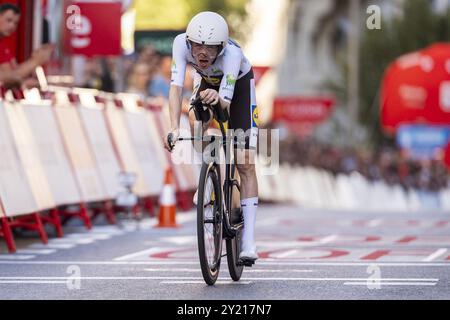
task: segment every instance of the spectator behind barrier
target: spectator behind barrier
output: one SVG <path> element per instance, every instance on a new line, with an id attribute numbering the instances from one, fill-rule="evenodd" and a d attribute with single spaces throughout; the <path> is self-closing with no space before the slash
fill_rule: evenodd
<path id="1" fill-rule="evenodd" d="M 157 73 L 159 64 L 160 62 L 160 58 L 151 44 L 148 44 L 139 49 L 138 54 L 136 61 L 136 62 L 141 63 L 141 62 L 147 64 L 149 67 L 151 78 Z"/>
<path id="2" fill-rule="evenodd" d="M 114 82 L 111 73 L 110 66 L 105 58 L 90 58 L 86 60 L 84 75 L 84 78 L 82 87 L 86 88 L 90 88 L 97 89 L 103 91 L 110 92 L 114 92 Z"/>
<path id="3" fill-rule="evenodd" d="M 322 144 L 311 138 L 306 138 L 302 139 L 292 135 L 280 142 L 280 162 L 304 166 L 310 166 L 326 170 L 335 175 L 340 174 L 348 174 L 353 171 L 357 171 L 370 181 L 382 181 L 389 185 L 401 185 L 405 190 L 413 189 L 425 192 L 436 192 L 449 187 L 448 171 L 443 162 L 438 160 L 424 160 L 414 159 L 394 148 L 381 148 L 372 153 L 367 150 L 357 150 L 353 148 L 341 148 Z"/>
<path id="4" fill-rule="evenodd" d="M 54 48 L 54 44 L 47 44 L 36 50 L 32 53 L 31 58 L 20 64 L 17 63 L 15 57 L 13 56 L 11 48 L 6 44 L 5 39 L 13 34 L 17 29 L 21 13 L 19 8 L 12 4 L 6 3 L 0 5 L 0 82 L 4 87 L 9 88 L 17 87 L 28 88 L 38 85 L 38 82 L 29 76 L 34 72 L 35 68 L 49 61 Z"/>
<path id="5" fill-rule="evenodd" d="M 132 66 L 128 78 L 128 84 L 127 93 L 133 93 L 138 94 L 141 99 L 145 101 L 148 96 L 148 90 L 147 92 L 148 85 L 151 79 L 150 67 L 147 63 L 138 61 Z"/>
<path id="6" fill-rule="evenodd" d="M 171 69 L 172 59 L 170 55 L 162 55 L 160 59 L 159 68 L 158 66 L 157 72 L 150 82 L 148 90 L 150 96 L 159 97 L 163 97 L 168 99 L 171 80 Z"/>

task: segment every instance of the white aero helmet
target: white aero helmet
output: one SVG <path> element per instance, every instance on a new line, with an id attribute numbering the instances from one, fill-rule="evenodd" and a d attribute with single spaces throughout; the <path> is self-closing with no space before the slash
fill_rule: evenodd
<path id="1" fill-rule="evenodd" d="M 188 40 L 196 43 L 208 45 L 222 45 L 222 47 L 225 47 L 228 41 L 229 35 L 228 25 L 224 18 L 220 15 L 214 12 L 206 11 L 199 13 L 192 18 L 187 27 L 186 34 Z"/>

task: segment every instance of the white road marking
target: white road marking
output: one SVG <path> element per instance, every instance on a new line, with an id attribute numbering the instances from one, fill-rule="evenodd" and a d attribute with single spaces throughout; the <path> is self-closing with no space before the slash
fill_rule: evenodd
<path id="1" fill-rule="evenodd" d="M 41 265 L 76 265 L 135 265 L 199 265 L 199 261 L 163 261 L 160 260 L 156 261 L 0 261 L 0 264 L 18 264 Z"/>
<path id="2" fill-rule="evenodd" d="M 188 277 L 166 276 L 154 276 L 150 277 L 138 276 L 125 276 L 119 277 L 113 276 L 109 277 L 105 276 L 99 277 L 101 276 L 67 277 L 35 277 L 31 276 L 27 277 L 20 276 L 16 277 L 12 276 L 0 277 L 0 280 L 201 280 L 201 277 Z M 322 278 L 290 277 L 246 277 L 241 279 L 244 281 L 331 281 L 362 282 L 367 283 L 367 278 Z M 390 282 L 436 282 L 440 280 L 438 279 L 405 278 L 384 278 L 380 279 L 376 279 L 382 284 L 385 282 L 389 283 Z"/>
<path id="3" fill-rule="evenodd" d="M 136 252 L 122 256 L 115 258 L 114 257 L 114 261 L 130 260 L 131 259 L 142 255 L 146 255 L 149 256 L 149 255 L 154 253 L 161 252 L 161 250 L 162 248 L 158 247 L 154 247 L 152 248 Z M 165 249 L 170 250 L 169 248 L 163 248 Z"/>
<path id="4" fill-rule="evenodd" d="M 198 281 L 161 281 L 160 284 L 205 284 L 205 282 L 200 280 Z M 247 285 L 253 283 L 250 281 L 237 281 L 239 282 L 231 281 L 222 281 L 218 280 L 215 284 L 235 285 Z"/>
<path id="5" fill-rule="evenodd" d="M 66 243 L 49 243 L 46 245 L 39 243 L 38 243 L 28 246 L 28 248 L 45 249 L 43 248 L 60 249 L 70 249 L 74 247 L 75 246 L 74 244 Z"/>
<path id="6" fill-rule="evenodd" d="M 197 241 L 197 236 L 193 236 L 189 235 L 190 236 L 181 236 L 167 237 L 163 237 L 162 236 L 161 241 L 171 242 L 170 243 L 178 245 L 184 245 L 194 243 L 198 242 Z"/>
<path id="7" fill-rule="evenodd" d="M 141 256 L 145 256 L 145 258 L 147 258 L 152 254 L 156 253 L 160 253 L 174 251 L 183 251 L 191 248 L 182 247 L 176 246 L 178 247 L 173 246 L 175 247 L 155 247 L 148 249 L 131 253 L 126 255 L 115 258 L 114 257 L 114 261 L 131 260 L 134 258 Z"/>
<path id="8" fill-rule="evenodd" d="M 65 237 L 78 240 L 79 239 L 85 239 L 87 238 L 95 240 L 103 240 L 111 238 L 111 234 L 101 233 L 92 234 L 88 233 L 77 233 L 73 234 L 69 234 Z"/>
<path id="9" fill-rule="evenodd" d="M 383 286 L 435 286 L 437 282 L 382 282 L 384 283 L 380 283 L 380 287 Z M 367 286 L 368 286 L 368 282 L 345 282 L 344 285 Z M 370 284 L 373 285 L 372 281 Z"/>
<path id="10" fill-rule="evenodd" d="M 36 264 L 51 265 L 65 265 L 69 264 L 90 265 L 198 265 L 200 262 L 193 260 L 164 260 L 158 259 L 142 261 L 144 260 L 132 261 L 82 261 L 78 260 L 70 261 L 9 261 L 6 260 L 15 260 L 14 255 L 8 254 L 0 257 L 3 261 L 0 260 L 0 264 L 27 264 L 32 265 Z M 373 265 L 374 262 L 306 262 L 277 262 L 275 258 L 268 261 L 260 259 L 255 263 L 259 266 L 313 266 L 317 267 L 324 266 L 352 266 L 357 267 Z M 417 266 L 422 267 L 450 267 L 450 262 L 376 262 L 377 266 L 384 267 L 390 266 L 395 267 L 413 267 Z M 29 259 L 28 255 L 25 259 Z"/>
<path id="11" fill-rule="evenodd" d="M 198 272 L 196 273 L 201 272 L 201 269 L 199 268 L 191 269 L 193 268 L 145 268 L 144 271 L 153 272 Z"/>
<path id="12" fill-rule="evenodd" d="M 314 270 L 298 269 L 247 269 L 246 268 L 245 273 L 269 273 L 284 272 L 303 273 L 307 273 L 314 272 Z"/>
<path id="13" fill-rule="evenodd" d="M 9 254 L 5 255 L 0 255 L 0 260 L 4 259 L 5 260 L 25 260 L 35 258 L 35 255 L 22 255 L 12 254 Z M 18 261 L 13 261 L 16 262 Z"/>
<path id="14" fill-rule="evenodd" d="M 280 272 L 301 273 L 307 273 L 314 272 L 314 270 L 294 269 L 247 269 L 246 268 L 245 273 L 275 273 Z M 153 272 L 194 272 L 198 273 L 201 272 L 200 268 L 145 268 L 144 271 Z"/>
<path id="15" fill-rule="evenodd" d="M 324 237 L 317 241 L 296 241 L 290 240 L 292 241 L 260 241 L 256 240 L 256 244 L 261 247 L 270 248 L 288 247 L 293 246 L 298 248 L 299 247 L 312 247 L 321 245 L 329 243 L 336 241 L 339 237 L 339 235 L 335 234 Z M 280 256 L 282 255 L 277 255 Z"/>
<path id="16" fill-rule="evenodd" d="M 20 249 L 16 251 L 16 253 L 21 254 L 45 254 L 43 255 L 50 254 L 56 252 L 56 250 L 54 249 L 50 249 L 46 248 L 48 249 Z"/>
<path id="17" fill-rule="evenodd" d="M 53 239 L 49 241 L 49 244 L 58 244 L 56 245 L 63 244 L 71 244 L 75 245 L 80 244 L 87 244 L 91 243 L 95 241 L 95 239 L 90 237 L 87 234 L 85 237 L 73 238 L 68 237 L 64 238 Z"/>
<path id="18" fill-rule="evenodd" d="M 440 248 L 426 258 L 421 261 L 426 262 L 432 261 L 441 256 L 447 252 L 447 249 L 445 248 Z"/>
<path id="19" fill-rule="evenodd" d="M 328 236 L 321 239 L 319 241 L 320 244 L 324 244 L 329 243 L 335 241 L 338 237 L 337 233 L 332 235 Z"/>
<path id="20" fill-rule="evenodd" d="M 298 251 L 299 250 L 288 250 L 288 251 L 278 254 L 276 254 L 276 257 L 279 258 L 285 258 L 289 256 L 295 255 Z"/>
<path id="21" fill-rule="evenodd" d="M 99 226 L 99 227 L 96 226 L 95 228 L 89 231 L 89 233 L 101 234 L 120 235 L 124 234 L 124 232 L 117 227 L 118 226 L 112 227 L 103 227 Z"/>
<path id="22" fill-rule="evenodd" d="M 0 280 L 0 284 L 67 284 L 67 281 L 46 281 L 38 280 L 24 281 L 18 280 L 20 281 L 10 280 Z"/>

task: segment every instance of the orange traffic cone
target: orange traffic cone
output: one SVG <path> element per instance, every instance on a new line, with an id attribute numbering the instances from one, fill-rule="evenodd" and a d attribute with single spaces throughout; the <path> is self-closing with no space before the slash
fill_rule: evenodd
<path id="1" fill-rule="evenodd" d="M 173 176 L 171 168 L 166 168 L 164 185 L 159 199 L 159 223 L 156 227 L 178 227 L 175 220 L 176 212 L 176 203 L 175 188 L 173 182 Z"/>

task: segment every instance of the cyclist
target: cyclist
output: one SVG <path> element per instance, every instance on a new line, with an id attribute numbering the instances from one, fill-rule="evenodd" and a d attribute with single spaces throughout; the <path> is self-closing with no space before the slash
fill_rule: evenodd
<path id="1" fill-rule="evenodd" d="M 243 211 L 244 223 L 240 259 L 257 260 L 256 246 L 254 240 L 254 231 L 258 201 L 258 192 L 257 181 L 254 163 L 257 141 L 257 110 L 255 98 L 254 79 L 252 67 L 237 43 L 229 37 L 228 25 L 224 18 L 217 13 L 205 11 L 194 16 L 188 24 L 186 32 L 179 35 L 174 39 L 171 85 L 169 95 L 169 103 L 171 130 L 175 141 L 179 136 L 179 128 L 182 99 L 182 92 L 185 75 L 186 65 L 190 64 L 196 71 L 194 78 L 194 90 L 192 98 L 200 97 L 203 103 L 211 105 L 219 104 L 223 109 L 228 109 L 230 117 L 228 127 L 235 130 L 240 129 L 245 133 L 245 162 L 236 164 L 241 180 L 241 206 Z M 190 115 L 191 132 L 193 132 L 194 117 Z M 165 148 L 171 151 L 165 138 Z M 211 119 L 209 111 L 207 116 Z M 208 127 L 204 125 L 203 130 Z"/>

